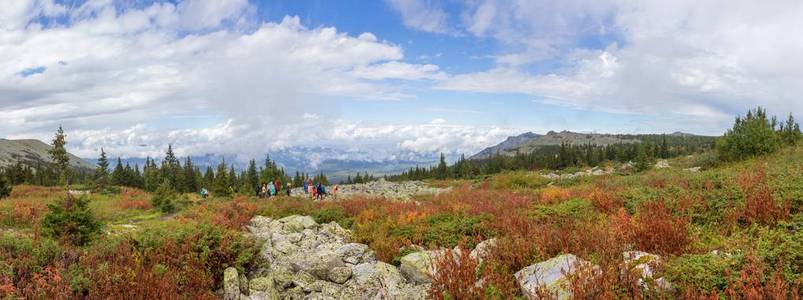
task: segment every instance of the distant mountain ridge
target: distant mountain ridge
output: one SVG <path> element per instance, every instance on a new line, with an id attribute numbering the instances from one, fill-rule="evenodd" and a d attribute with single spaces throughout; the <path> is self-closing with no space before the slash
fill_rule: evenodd
<path id="1" fill-rule="evenodd" d="M 19 162 L 29 166 L 35 166 L 43 164 L 50 164 L 52 161 L 48 152 L 53 147 L 39 140 L 32 139 L 12 140 L 0 138 L 0 167 L 5 167 L 13 165 Z M 72 154 L 68 153 L 70 165 L 75 168 L 91 169 L 96 166 Z"/>
<path id="2" fill-rule="evenodd" d="M 580 133 L 568 131 L 555 132 L 551 131 L 544 135 L 529 132 L 516 136 L 509 137 L 504 141 L 497 145 L 486 148 L 469 158 L 471 159 L 483 159 L 498 153 L 505 155 L 514 155 L 517 153 L 530 153 L 543 147 L 550 146 L 558 146 L 564 143 L 572 145 L 590 145 L 606 146 L 616 144 L 624 144 L 641 143 L 639 137 L 648 135 L 607 134 L 591 133 Z M 667 135 L 677 137 L 695 137 L 698 135 L 680 132 L 679 131 Z"/>

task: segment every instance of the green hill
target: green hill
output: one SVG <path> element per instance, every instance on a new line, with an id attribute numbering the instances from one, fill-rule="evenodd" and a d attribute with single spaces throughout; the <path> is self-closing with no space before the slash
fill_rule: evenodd
<path id="1" fill-rule="evenodd" d="M 0 138 L 0 168 L 9 166 L 21 162 L 26 165 L 30 166 L 34 166 L 51 163 L 50 155 L 47 152 L 53 147 L 41 141 L 32 139 L 14 140 L 4 139 Z M 70 165 L 75 168 L 91 169 L 96 166 L 72 154 L 69 154 L 70 160 Z"/>

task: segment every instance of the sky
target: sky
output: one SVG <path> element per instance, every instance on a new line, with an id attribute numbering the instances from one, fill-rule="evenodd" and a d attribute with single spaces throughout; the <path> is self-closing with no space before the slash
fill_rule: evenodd
<path id="1" fill-rule="evenodd" d="M 272 1 L 226 0 L 145 1 L 141 0 L 0 0 L 0 137 L 50 139 L 59 124 L 67 130 L 69 150 L 83 157 L 96 157 L 101 147 L 116 157 L 160 156 L 170 143 L 179 155 L 230 153 L 259 158 L 267 151 L 298 146 L 325 146 L 395 151 L 471 154 L 522 132 L 572 131 L 610 133 L 668 133 L 679 131 L 717 136 L 729 127 L 734 117 L 759 105 L 780 116 L 803 113 L 803 34 L 803 0 L 746 1 L 518 0 L 280 0 Z"/>

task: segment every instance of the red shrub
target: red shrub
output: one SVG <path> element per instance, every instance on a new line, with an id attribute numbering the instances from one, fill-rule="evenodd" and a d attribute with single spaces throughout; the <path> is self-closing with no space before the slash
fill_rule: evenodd
<path id="1" fill-rule="evenodd" d="M 664 202 L 659 200 L 647 203 L 640 208 L 638 213 L 633 220 L 632 230 L 634 239 L 639 250 L 659 253 L 681 255 L 691 242 L 688 230 L 688 222 L 683 218 L 674 216 L 666 206 Z"/>
<path id="2" fill-rule="evenodd" d="M 598 187 L 595 187 L 590 190 L 585 197 L 586 198 L 591 201 L 594 206 L 599 210 L 606 213 L 611 213 L 615 212 L 624 205 L 624 201 L 620 198 L 617 197 L 610 192 Z"/>
<path id="3" fill-rule="evenodd" d="M 455 253 L 451 250 L 447 250 L 445 254 L 441 256 L 436 260 L 435 265 L 437 272 L 434 277 L 429 293 L 430 298 L 435 299 L 482 299 L 484 290 L 482 283 L 478 282 L 477 271 L 478 261 L 469 255 L 470 249 L 459 247 L 460 252 Z"/>
<path id="4" fill-rule="evenodd" d="M 212 222 L 225 228 L 230 229 L 237 230 L 249 223 L 256 213 L 257 207 L 255 204 L 248 202 L 247 198 L 243 197 L 238 197 L 233 199 L 215 207 L 213 216 L 212 217 Z"/>
<path id="5" fill-rule="evenodd" d="M 758 166 L 751 172 L 744 171 L 738 178 L 739 185 L 745 198 L 745 203 L 741 213 L 740 220 L 748 223 L 775 224 L 777 221 L 787 219 L 789 215 L 789 205 L 782 205 L 776 202 L 772 191 L 767 184 L 765 167 Z"/>

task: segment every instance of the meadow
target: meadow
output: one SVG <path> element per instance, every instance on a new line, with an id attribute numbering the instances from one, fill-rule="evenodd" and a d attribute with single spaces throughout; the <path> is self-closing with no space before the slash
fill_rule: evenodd
<path id="1" fill-rule="evenodd" d="M 368 244 L 382 261 L 398 265 L 400 257 L 418 247 L 470 248 L 489 237 L 499 240 L 481 267 L 465 255 L 460 263 L 448 258 L 438 262 L 440 272 L 435 276 L 430 296 L 436 299 L 510 299 L 522 296 L 513 274 L 526 266 L 569 252 L 599 265 L 600 272 L 572 279 L 572 289 L 577 298 L 800 299 L 803 282 L 803 147 L 798 146 L 746 161 L 709 167 L 698 173 L 682 169 L 700 164 L 705 155 L 670 160 L 671 167 L 626 175 L 617 174 L 552 181 L 527 171 L 508 172 L 471 180 L 430 181 L 431 186 L 451 187 L 451 191 L 408 201 L 360 197 L 320 202 L 299 198 L 258 199 L 245 196 L 203 199 L 191 194 L 181 195 L 173 213 L 165 214 L 151 207 L 150 194 L 137 189 L 121 188 L 119 194 L 87 196 L 92 213 L 102 224 L 102 232 L 85 246 L 75 246 L 43 233 L 42 223 L 49 210 L 47 205 L 65 197 L 66 191 L 57 187 L 15 186 L 11 197 L 0 201 L 0 294 L 4 298 L 71 299 L 127 298 L 213 299 L 221 285 L 223 269 L 233 266 L 244 272 L 258 262 L 258 244 L 242 235 L 242 228 L 255 215 L 280 217 L 297 214 L 313 216 L 319 223 L 334 221 L 353 232 L 355 242 Z M 640 288 L 622 263 L 622 253 L 633 249 L 660 255 L 663 262 L 656 272 L 674 285 L 674 292 Z"/>

